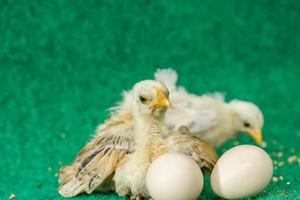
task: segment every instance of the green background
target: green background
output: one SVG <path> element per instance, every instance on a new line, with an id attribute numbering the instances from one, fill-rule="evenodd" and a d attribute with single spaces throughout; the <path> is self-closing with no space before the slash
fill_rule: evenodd
<path id="1" fill-rule="evenodd" d="M 238 98 L 255 102 L 263 110 L 265 118 L 264 137 L 268 144 L 266 151 L 276 160 L 285 161 L 284 165 L 274 170 L 274 176 L 284 176 L 284 181 L 272 182 L 264 192 L 259 195 L 256 199 L 299 199 L 300 184 L 299 163 L 289 164 L 285 160 L 292 155 L 300 156 L 300 23 L 300 3 L 296 0 L 223 1 L 211 0 L 171 1 L 173 0 L 155 1 L 146 0 L 136 1 L 89 0 L 85 1 L 65 0 L 42 1 L 38 0 L 24 1 L 0 0 L 0 175 L 0 199 L 8 199 L 11 193 L 15 193 L 17 199 L 63 199 L 57 192 L 57 177 L 54 176 L 61 165 L 70 164 L 76 154 L 91 136 L 96 126 L 108 116 L 107 109 L 120 99 L 120 92 L 131 87 L 135 82 L 145 79 L 151 79 L 156 68 L 161 67 L 171 67 L 177 70 L 180 77 L 179 84 L 185 86 L 189 91 L 199 94 L 218 90 L 226 93 L 226 99 Z M 74 199 L 105 199 L 109 200 L 122 199 L 114 194 L 94 194 L 90 196 L 84 195 Z M 202 195 L 202 199 L 219 199 L 210 190 L 208 177 L 206 177 L 206 184 Z M 247 136 L 241 135 L 237 138 L 239 143 L 253 143 Z M 218 150 L 219 154 L 237 143 L 230 141 Z M 278 158 L 274 155 L 278 152 L 284 152 L 283 157 Z"/>

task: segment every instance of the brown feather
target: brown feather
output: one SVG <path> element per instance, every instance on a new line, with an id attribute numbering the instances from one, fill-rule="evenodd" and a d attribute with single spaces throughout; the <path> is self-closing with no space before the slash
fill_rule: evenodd
<path id="1" fill-rule="evenodd" d="M 218 158 L 215 150 L 214 147 L 207 143 L 208 142 L 203 141 L 197 137 L 190 135 L 190 134 L 187 128 L 182 129 L 182 128 L 177 132 L 170 136 L 166 139 L 169 151 L 173 151 L 183 153 L 187 155 L 190 155 L 198 164 L 200 168 L 205 168 L 211 171 L 213 168 Z"/>
<path id="2" fill-rule="evenodd" d="M 78 169 L 78 167 L 74 165 L 75 166 L 65 166 L 60 169 L 59 176 L 59 182 L 60 184 L 64 184 L 69 181 L 75 176 Z"/>
<path id="3" fill-rule="evenodd" d="M 100 186 L 108 177 L 112 175 L 118 165 L 127 153 L 133 152 L 133 139 L 131 135 L 132 124 L 130 115 L 120 115 L 106 121 L 104 125 L 97 129 L 96 136 L 83 148 L 75 159 L 72 165 L 64 167 L 60 170 L 59 179 L 60 186 L 59 191 L 60 194 L 65 197 L 70 197 L 75 196 L 83 192 L 90 193 Z M 110 182 L 105 184 L 110 185 Z"/>
<path id="4" fill-rule="evenodd" d="M 193 136 L 191 136 L 191 139 L 193 143 L 193 151 L 197 154 L 200 159 L 198 162 L 201 168 L 206 168 L 210 171 L 212 170 L 217 161 L 218 157 L 214 148 L 214 147 L 206 142 L 203 141 L 197 137 Z"/>

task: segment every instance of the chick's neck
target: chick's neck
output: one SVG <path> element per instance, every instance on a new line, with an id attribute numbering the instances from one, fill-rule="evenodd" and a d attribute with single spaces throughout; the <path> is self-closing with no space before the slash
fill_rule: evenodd
<path id="1" fill-rule="evenodd" d="M 134 132 L 136 141 L 138 144 L 143 144 L 143 145 L 154 136 L 155 137 L 159 136 L 160 137 L 164 137 L 167 132 L 167 128 L 163 121 L 163 117 L 155 117 L 151 115 L 140 115 L 142 116 L 135 117 L 135 128 Z"/>

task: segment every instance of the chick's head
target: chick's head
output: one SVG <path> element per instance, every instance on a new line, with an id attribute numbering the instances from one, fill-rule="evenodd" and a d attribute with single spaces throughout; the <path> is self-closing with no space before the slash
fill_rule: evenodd
<path id="1" fill-rule="evenodd" d="M 247 133 L 247 134 L 254 139 L 257 144 L 261 145 L 263 142 L 262 135 L 262 131 L 264 120 L 262 112 L 256 105 L 250 102 L 243 101 L 237 100 L 232 100 L 229 105 L 230 105 L 231 109 L 238 115 L 238 127 L 239 131 Z"/>
<path id="2" fill-rule="evenodd" d="M 139 82 L 133 86 L 133 106 L 134 112 L 145 115 L 152 115 L 156 117 L 160 117 L 163 116 L 169 105 L 169 92 L 166 86 L 159 82 L 151 80 L 147 80 Z"/>

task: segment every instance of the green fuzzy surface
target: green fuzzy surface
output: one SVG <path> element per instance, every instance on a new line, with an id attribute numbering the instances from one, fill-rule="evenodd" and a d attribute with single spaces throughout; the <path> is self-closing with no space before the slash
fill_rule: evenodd
<path id="1" fill-rule="evenodd" d="M 220 91 L 226 93 L 226 101 L 236 98 L 255 102 L 262 110 L 265 117 L 264 138 L 267 143 L 266 151 L 277 162 L 273 175 L 277 177 L 283 176 L 283 180 L 272 183 L 254 199 L 278 200 L 285 199 L 300 199 L 300 166 L 298 162 L 291 163 L 287 162 L 288 157 L 295 155 L 300 157 L 300 3 L 296 0 L 223 1 L 209 0 L 174 1 L 170 0 L 158 1 L 143 0 L 139 1 L 109 0 L 55 0 L 51 1 L 33 0 L 0 0 L 0 182 L 0 200 L 8 199 L 13 192 L 16 200 L 52 200 L 63 199 L 57 192 L 58 183 L 55 174 L 62 165 L 70 164 L 77 153 L 92 135 L 97 125 L 103 122 L 108 115 L 107 109 L 120 100 L 122 90 L 129 89 L 138 81 L 152 78 L 157 67 L 172 67 L 179 72 L 179 84 L 185 86 L 189 91 L 200 95 L 206 92 Z M 247 135 L 239 135 L 235 141 L 231 140 L 218 149 L 218 155 L 237 144 L 255 144 Z M 88 199 L 114 200 L 123 199 L 114 194 L 99 194 L 81 195 L 73 199 L 83 200 Z M 209 177 L 206 177 L 204 189 L 199 199 L 218 199 L 209 187 Z"/>

